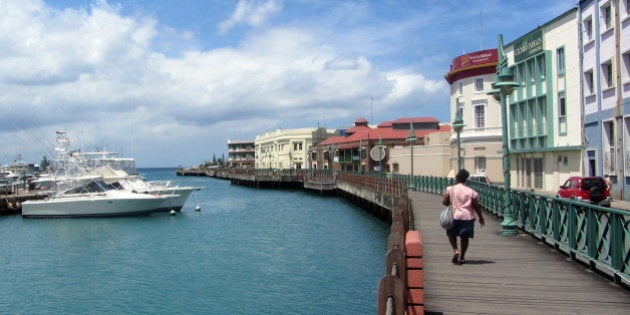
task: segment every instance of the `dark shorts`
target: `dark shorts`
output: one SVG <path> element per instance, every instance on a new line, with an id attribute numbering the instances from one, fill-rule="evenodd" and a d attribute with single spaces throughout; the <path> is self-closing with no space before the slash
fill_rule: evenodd
<path id="1" fill-rule="evenodd" d="M 458 237 L 456 236 L 463 237 L 474 238 L 474 224 L 475 220 L 454 220 L 454 226 L 450 229 L 446 231 L 449 237 Z"/>

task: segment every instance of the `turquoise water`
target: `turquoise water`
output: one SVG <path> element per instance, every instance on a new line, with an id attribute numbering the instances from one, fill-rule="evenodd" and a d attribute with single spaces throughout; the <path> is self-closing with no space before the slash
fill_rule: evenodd
<path id="1" fill-rule="evenodd" d="M 172 217 L 165 213 L 146 217 L 79 219 L 23 219 L 19 216 L 0 217 L 0 271 L 2 279 L 0 283 L 0 313 L 23 314 L 371 314 L 376 310 L 376 285 L 384 270 L 388 224 L 337 197 L 325 197 L 296 190 L 262 190 L 230 185 L 229 181 L 198 177 L 176 177 L 174 170 L 140 170 L 147 179 L 171 179 L 181 184 L 203 186 L 204 190 L 194 193 L 180 213 Z M 202 208 L 200 212 L 193 211 L 196 204 Z"/>

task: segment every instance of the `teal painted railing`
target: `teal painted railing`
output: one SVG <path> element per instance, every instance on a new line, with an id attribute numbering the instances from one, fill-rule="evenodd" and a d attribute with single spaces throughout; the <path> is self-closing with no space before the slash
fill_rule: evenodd
<path id="1" fill-rule="evenodd" d="M 613 277 L 616 283 L 621 283 L 621 280 L 630 281 L 630 211 L 608 208 L 574 200 L 557 198 L 520 190 L 511 190 L 506 201 L 503 187 L 473 181 L 466 183 L 480 194 L 479 203 L 490 213 L 501 218 L 507 202 L 511 203 L 514 212 L 513 216 L 522 231 L 529 233 L 561 250 L 566 252 L 574 259 L 580 257 L 593 269 L 599 270 Z M 453 179 L 425 176 L 394 175 L 394 177 L 405 180 L 417 190 L 428 193 L 441 194 L 446 187 L 454 183 Z"/>

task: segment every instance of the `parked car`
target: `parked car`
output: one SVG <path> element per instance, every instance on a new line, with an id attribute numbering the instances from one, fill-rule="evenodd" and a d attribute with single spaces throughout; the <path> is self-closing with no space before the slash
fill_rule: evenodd
<path id="1" fill-rule="evenodd" d="M 471 176 L 467 179 L 477 181 L 489 184 L 491 184 L 491 183 L 488 177 L 484 174 L 472 174 L 474 175 L 469 175 Z"/>
<path id="2" fill-rule="evenodd" d="M 570 198 L 595 204 L 610 207 L 611 202 L 610 191 L 604 179 L 600 177 L 590 176 L 588 177 L 570 177 L 559 189 L 557 193 L 557 197 L 564 198 Z"/>

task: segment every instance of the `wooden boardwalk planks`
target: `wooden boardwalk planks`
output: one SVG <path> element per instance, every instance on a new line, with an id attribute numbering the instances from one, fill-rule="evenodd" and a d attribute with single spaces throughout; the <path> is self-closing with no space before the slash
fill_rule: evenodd
<path id="1" fill-rule="evenodd" d="M 410 191 L 409 196 L 413 204 L 415 228 L 422 232 L 424 244 L 425 298 L 425 309 L 427 314 L 628 314 L 630 309 L 630 292 L 614 284 L 600 275 L 592 273 L 582 265 L 572 261 L 562 254 L 525 233 L 507 237 L 499 235 L 499 219 L 485 213 L 486 227 L 475 224 L 475 238 L 471 240 L 465 266 L 451 264 L 452 251 L 444 231 L 438 224 L 439 214 L 443 208 L 440 195 L 436 195 Z"/>

